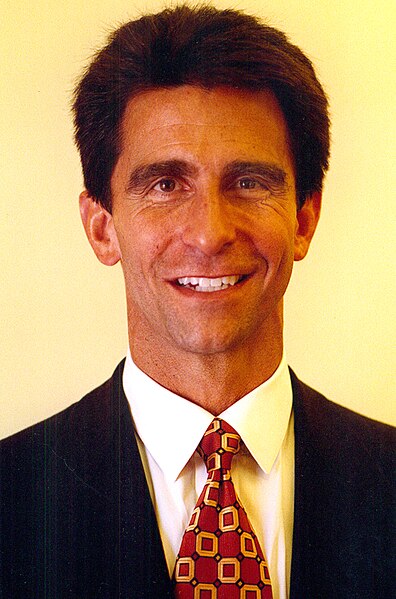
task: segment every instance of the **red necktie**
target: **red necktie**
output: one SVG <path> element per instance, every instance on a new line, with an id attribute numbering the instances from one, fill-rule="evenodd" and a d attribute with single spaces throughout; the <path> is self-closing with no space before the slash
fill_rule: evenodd
<path id="1" fill-rule="evenodd" d="M 230 473 L 232 457 L 239 451 L 241 439 L 234 429 L 224 421 L 216 418 L 208 428 L 199 445 L 198 450 L 205 462 L 208 473 L 208 477 L 183 537 L 174 571 L 175 595 L 176 599 L 273 599 L 271 584 L 266 560 L 244 510 L 237 497 Z"/>

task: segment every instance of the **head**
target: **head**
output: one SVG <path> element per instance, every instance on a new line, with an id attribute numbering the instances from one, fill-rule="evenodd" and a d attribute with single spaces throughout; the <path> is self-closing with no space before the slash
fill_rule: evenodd
<path id="1" fill-rule="evenodd" d="M 307 57 L 277 29 L 261 23 L 254 17 L 232 10 L 221 10 L 208 6 L 195 8 L 180 6 L 129 22 L 114 32 L 107 46 L 98 53 L 81 80 L 75 92 L 74 107 L 76 140 L 81 156 L 85 186 L 90 196 L 111 212 L 112 197 L 110 183 L 122 146 L 121 123 L 129 100 L 142 92 L 190 85 L 210 90 L 219 86 L 255 92 L 269 90 L 275 95 L 286 121 L 294 166 L 298 208 L 315 192 L 320 193 L 329 158 L 329 121 L 326 96 Z"/>
<path id="2" fill-rule="evenodd" d="M 318 220 L 322 181 L 328 159 L 328 122 L 326 98 L 308 59 L 279 32 L 242 13 L 205 7 L 194 9 L 183 6 L 126 24 L 114 33 L 108 45 L 95 58 L 78 87 L 75 100 L 76 138 L 81 152 L 86 189 L 80 196 L 80 209 L 87 236 L 99 260 L 109 266 L 121 260 L 126 286 L 129 337 L 132 357 L 151 376 L 170 388 L 169 367 L 194 361 L 218 359 L 232 372 L 239 372 L 246 357 L 255 355 L 257 372 L 263 373 L 263 359 L 270 373 L 279 362 L 282 350 L 283 296 L 289 281 L 294 261 L 305 257 Z M 157 373 L 163 364 L 165 381 Z"/>

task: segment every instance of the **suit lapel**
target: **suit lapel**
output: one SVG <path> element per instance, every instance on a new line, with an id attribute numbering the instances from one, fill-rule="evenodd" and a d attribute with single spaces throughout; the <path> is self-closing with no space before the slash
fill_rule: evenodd
<path id="1" fill-rule="evenodd" d="M 291 587 L 290 599 L 332 599 L 337 596 L 352 599 L 368 599 L 373 596 L 382 597 L 381 589 L 389 576 L 386 572 L 385 549 L 380 541 L 387 536 L 386 522 L 389 518 L 383 489 L 388 489 L 389 469 L 384 470 L 379 453 L 373 444 L 373 439 L 380 439 L 381 426 L 327 400 L 321 395 L 300 382 L 292 372 L 295 425 L 295 498 Z"/>
<path id="2" fill-rule="evenodd" d="M 306 424 L 303 409 L 303 401 L 301 389 L 296 378 L 292 376 L 294 409 L 295 437 L 295 486 L 294 509 L 294 518 L 290 591 L 290 599 L 302 599 L 310 585 L 310 580 L 306 565 L 310 545 L 309 532 L 307 528 L 307 515 L 311 513 L 313 497 L 311 493 L 307 492 L 307 485 L 310 485 L 313 467 L 309 445 L 306 436 Z"/>
<path id="3" fill-rule="evenodd" d="M 121 597 L 128 597 L 131 589 L 141 589 L 139 597 L 164 599 L 172 596 L 169 576 L 159 531 L 135 436 L 129 405 L 124 393 L 122 383 L 123 363 L 117 369 L 112 378 L 112 412 L 117 415 L 117 427 L 119 454 L 120 514 L 120 566 L 122 586 Z"/>
<path id="4" fill-rule="evenodd" d="M 341 469 L 334 465 L 339 445 L 339 434 L 336 426 L 336 417 L 327 412 L 332 404 L 319 394 L 304 385 L 291 373 L 293 387 L 295 430 L 295 486 L 294 519 L 290 599 L 331 599 L 338 596 L 338 592 L 349 588 L 349 573 L 341 568 L 339 558 L 344 543 L 343 532 L 346 536 L 348 525 L 340 510 L 340 506 L 347 496 L 343 485 L 344 475 L 341 458 Z M 350 596 L 341 592 L 341 596 Z"/>

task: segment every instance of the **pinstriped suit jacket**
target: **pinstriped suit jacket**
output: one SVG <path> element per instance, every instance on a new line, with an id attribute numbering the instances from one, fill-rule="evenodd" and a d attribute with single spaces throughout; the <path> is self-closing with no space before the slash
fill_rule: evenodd
<path id="1" fill-rule="evenodd" d="M 157 524 L 136 443 L 128 403 L 122 391 L 122 362 L 110 380 L 61 413 L 0 442 L 0 599 L 163 599 L 173 597 Z M 291 599 L 393 599 L 396 587 L 394 557 L 395 553 L 395 432 L 393 428 L 365 418 L 332 403 L 299 381 L 292 372 L 295 422 L 295 506 L 291 586 Z"/>

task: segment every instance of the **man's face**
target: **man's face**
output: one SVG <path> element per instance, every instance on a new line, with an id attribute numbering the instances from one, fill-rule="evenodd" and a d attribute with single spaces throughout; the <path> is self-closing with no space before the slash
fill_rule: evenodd
<path id="1" fill-rule="evenodd" d="M 239 347 L 256 346 L 264 336 L 280 334 L 282 322 L 282 298 L 290 277 L 294 257 L 303 257 L 296 207 L 295 178 L 284 117 L 273 95 L 268 92 L 253 93 L 222 88 L 209 91 L 190 86 L 152 90 L 130 100 L 122 121 L 122 150 L 111 179 L 112 211 L 110 236 L 120 257 L 125 278 L 130 336 L 148 342 L 150 348 L 206 354 L 231 351 Z"/>

